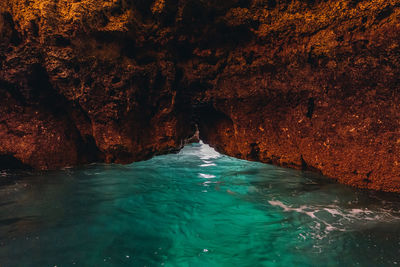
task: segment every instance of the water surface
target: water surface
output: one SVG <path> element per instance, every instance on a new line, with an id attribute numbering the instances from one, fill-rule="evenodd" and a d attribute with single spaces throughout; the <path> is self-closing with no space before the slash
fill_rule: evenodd
<path id="1" fill-rule="evenodd" d="M 192 144 L 184 148 L 180 153 L 156 157 L 150 160 L 123 166 L 100 164 L 33 175 L 25 175 L 0 172 L 0 266 L 378 266 L 392 266 L 400 262 L 400 201 L 398 195 L 356 190 L 315 175 L 259 163 L 244 161 L 221 155 L 205 144 Z"/>

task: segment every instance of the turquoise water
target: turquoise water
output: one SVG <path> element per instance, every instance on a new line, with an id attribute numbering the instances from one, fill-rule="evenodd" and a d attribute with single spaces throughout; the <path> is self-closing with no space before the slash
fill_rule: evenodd
<path id="1" fill-rule="evenodd" d="M 400 201 L 397 195 L 357 190 L 340 185 L 315 175 L 253 162 L 239 160 L 218 154 L 205 144 L 194 144 L 186 146 L 180 153 L 156 157 L 150 160 L 122 166 L 100 164 L 37 175 L 18 175 L 4 172 L 0 173 L 0 266 L 379 266 L 391 266 L 400 263 Z"/>

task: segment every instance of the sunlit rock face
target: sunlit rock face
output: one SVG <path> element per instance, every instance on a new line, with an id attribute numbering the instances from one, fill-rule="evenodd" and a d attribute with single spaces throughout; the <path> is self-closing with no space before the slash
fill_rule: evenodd
<path id="1" fill-rule="evenodd" d="M 318 171 L 341 182 L 359 187 L 400 192 L 400 20 L 400 1 L 356 1 L 352 0 L 334 1 L 235 0 L 225 1 L 196 0 L 118 1 L 85 0 L 81 1 L 6 0 L 0 2 L 0 97 L 0 160 L 8 166 L 50 169 L 96 161 L 125 163 L 180 149 L 198 124 L 201 138 L 221 152 L 240 158 Z"/>

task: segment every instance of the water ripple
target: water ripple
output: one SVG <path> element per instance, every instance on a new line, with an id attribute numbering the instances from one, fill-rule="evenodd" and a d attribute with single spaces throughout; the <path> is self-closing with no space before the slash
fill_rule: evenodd
<path id="1" fill-rule="evenodd" d="M 400 243 L 400 200 L 397 195 L 362 191 L 336 184 L 325 178 L 316 175 L 228 157 L 220 154 L 207 145 L 201 143 L 187 146 L 178 154 L 164 155 L 145 161 L 122 166 L 115 164 L 94 164 L 78 168 L 70 168 L 57 172 L 21 176 L 11 183 L 0 186 L 0 262 L 5 266 L 103 266 L 107 264 L 111 266 L 288 266 L 350 266 L 354 265 L 375 266 L 393 265 L 400 261 L 398 248 Z M 1 171 L 0 176 L 9 176 Z"/>

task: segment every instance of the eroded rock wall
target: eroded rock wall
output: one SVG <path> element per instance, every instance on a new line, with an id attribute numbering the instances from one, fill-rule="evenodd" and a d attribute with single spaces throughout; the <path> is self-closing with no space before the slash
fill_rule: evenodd
<path id="1" fill-rule="evenodd" d="M 41 169 L 50 169 L 87 162 L 98 161 L 127 163 L 148 158 L 157 153 L 163 153 L 181 148 L 184 139 L 193 131 L 192 126 L 177 110 L 176 92 L 177 72 L 174 62 L 170 60 L 157 42 L 152 40 L 153 27 L 158 27 L 155 22 L 146 23 L 146 12 L 140 10 L 145 3 L 132 3 L 128 1 L 10 1 L 2 13 L 2 45 L 0 79 L 2 99 L 0 129 L 0 153 L 14 157 L 26 165 Z"/>
<path id="2" fill-rule="evenodd" d="M 241 0 L 212 1 L 208 0 L 104 1 L 95 0 L 73 1 L 6 0 L 0 3 L 0 94 L 4 104 L 0 106 L 0 161 L 15 165 L 46 169 L 97 161 L 126 163 L 181 148 L 185 139 L 193 134 L 195 123 L 199 125 L 201 138 L 225 154 L 289 167 L 314 170 L 350 185 L 387 191 L 400 191 L 400 20 L 400 0 L 357 1 Z"/>

